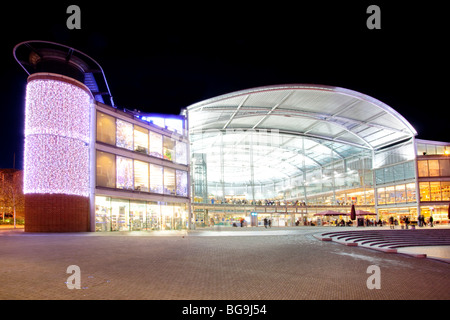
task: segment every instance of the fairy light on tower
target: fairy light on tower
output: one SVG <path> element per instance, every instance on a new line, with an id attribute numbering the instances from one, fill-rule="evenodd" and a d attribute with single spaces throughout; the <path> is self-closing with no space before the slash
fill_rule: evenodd
<path id="1" fill-rule="evenodd" d="M 94 74 L 104 74 L 95 61 L 75 49 L 50 42 L 38 41 L 29 41 L 17 45 L 14 49 L 14 57 L 29 75 L 26 89 L 25 108 L 24 180 L 25 208 L 25 231 L 38 232 L 63 232 L 92 231 L 95 224 L 93 212 L 95 183 L 94 173 L 95 154 L 94 124 L 95 100 L 103 102 L 103 98 Z M 104 92 L 110 93 L 107 87 Z M 103 85 L 107 85 L 105 79 Z"/>

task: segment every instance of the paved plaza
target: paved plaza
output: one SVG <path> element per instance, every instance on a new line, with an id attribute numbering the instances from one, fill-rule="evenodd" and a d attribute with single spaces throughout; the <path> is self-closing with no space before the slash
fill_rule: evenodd
<path id="1" fill-rule="evenodd" d="M 21 230 L 0 230 L 0 299 L 71 299 L 101 299 L 202 300 L 287 300 L 320 299 L 387 299 L 450 299 L 450 264 L 432 259 L 423 259 L 402 254 L 391 254 L 360 247 L 348 246 L 329 241 L 322 241 L 313 236 L 321 233 L 345 229 L 326 227 L 299 227 L 295 228 L 229 228 L 196 230 L 188 232 L 136 232 L 49 234 L 25 233 Z M 66 272 L 69 265 L 79 266 L 81 273 L 81 289 L 68 289 L 66 283 L 70 274 Z M 378 266 L 380 271 L 380 289 L 368 289 L 369 266 Z"/>

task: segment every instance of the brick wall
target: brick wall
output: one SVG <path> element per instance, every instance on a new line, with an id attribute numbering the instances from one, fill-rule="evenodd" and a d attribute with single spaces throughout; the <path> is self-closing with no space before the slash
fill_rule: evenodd
<path id="1" fill-rule="evenodd" d="M 89 231 L 89 198 L 80 196 L 59 194 L 25 194 L 25 232 L 80 232 Z"/>

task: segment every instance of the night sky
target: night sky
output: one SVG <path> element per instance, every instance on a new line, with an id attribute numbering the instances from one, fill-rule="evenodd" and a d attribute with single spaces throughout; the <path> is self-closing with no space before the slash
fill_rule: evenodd
<path id="1" fill-rule="evenodd" d="M 12 168 L 15 153 L 15 168 L 23 169 L 24 98 L 27 75 L 14 59 L 12 50 L 17 43 L 28 40 L 47 40 L 73 47 L 89 55 L 101 65 L 105 73 L 116 106 L 148 112 L 179 114 L 180 110 L 193 103 L 222 94 L 259 86 L 295 83 L 309 83 L 343 87 L 369 95 L 391 106 L 406 118 L 415 128 L 420 139 L 450 141 L 448 89 L 449 60 L 447 15 L 444 9 L 424 2 L 418 6 L 410 2 L 389 1 L 321 2 L 305 5 L 303 1 L 290 2 L 272 1 L 247 2 L 215 1 L 204 2 L 178 1 L 155 5 L 153 1 L 69 2 L 63 1 L 56 3 L 37 1 L 29 3 L 15 2 L 3 10 L 0 27 L 2 33 L 0 81 L 1 117 L 0 135 L 2 140 L 0 155 L 0 168 Z M 70 30 L 66 27 L 67 7 L 75 3 L 81 8 L 81 30 Z M 381 9 L 381 30 L 370 30 L 366 27 L 367 7 L 376 3 Z"/>

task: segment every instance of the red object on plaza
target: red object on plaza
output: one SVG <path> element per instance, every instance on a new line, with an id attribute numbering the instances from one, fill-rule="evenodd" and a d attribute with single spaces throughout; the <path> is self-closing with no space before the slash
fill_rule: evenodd
<path id="1" fill-rule="evenodd" d="M 354 204 L 352 204 L 350 215 L 350 219 L 353 220 L 357 219 L 356 218 L 356 212 Z"/>

